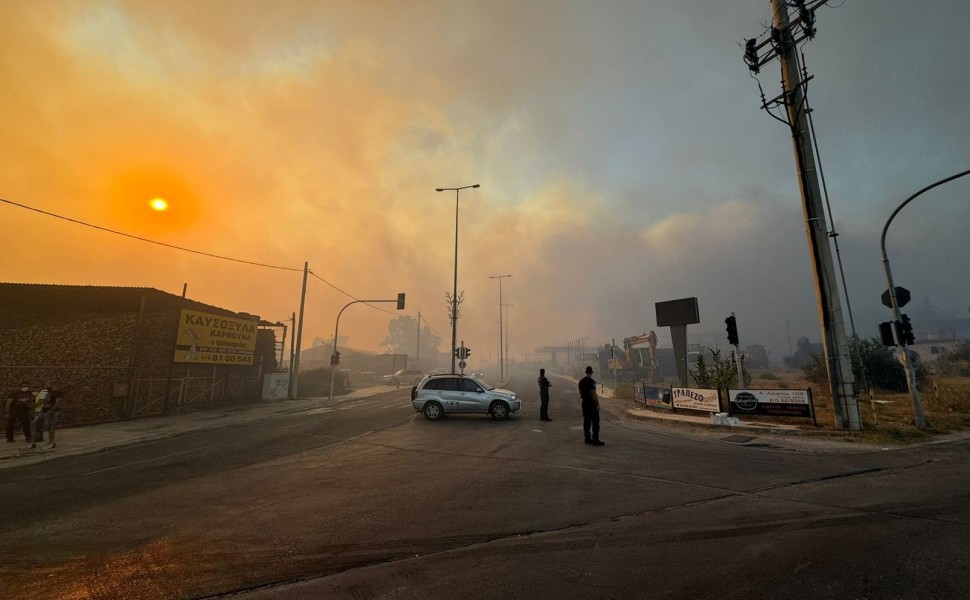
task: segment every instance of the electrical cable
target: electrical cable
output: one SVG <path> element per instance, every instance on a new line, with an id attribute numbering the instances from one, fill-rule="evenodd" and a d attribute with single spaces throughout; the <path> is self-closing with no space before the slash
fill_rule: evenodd
<path id="1" fill-rule="evenodd" d="M 303 268 L 296 268 L 273 265 L 229 257 L 201 251 L 153 240 L 86 222 L 5 199 L 0 197 L 0 202 L 52 217 L 88 227 L 105 232 L 114 234 L 144 242 L 191 253 L 234 262 L 267 268 L 298 272 L 302 272 Z"/>

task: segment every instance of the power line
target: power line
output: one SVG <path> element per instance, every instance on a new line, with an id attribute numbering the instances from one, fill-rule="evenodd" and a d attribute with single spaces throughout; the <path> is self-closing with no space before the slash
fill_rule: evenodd
<path id="1" fill-rule="evenodd" d="M 273 265 L 229 257 L 196 250 L 162 242 L 115 230 L 33 207 L 5 199 L 0 197 L 1 202 L 41 214 L 109 233 L 144 242 L 204 256 L 245 264 L 267 268 L 289 271 L 302 272 L 303 268 L 296 268 Z"/>
<path id="2" fill-rule="evenodd" d="M 294 272 L 303 272 L 302 268 L 287 267 L 229 257 L 192 249 L 150 239 L 97 225 L 9 200 L 1 197 L 0 202 L 40 214 L 108 233 L 172 249 L 223 260 L 261 267 Z M 310 270 L 309 274 L 335 290 L 355 300 L 360 299 L 333 284 Z M 391 315 L 398 316 L 398 314 L 371 304 L 366 304 L 372 308 Z M 440 336 L 434 329 L 428 327 L 434 334 Z"/>

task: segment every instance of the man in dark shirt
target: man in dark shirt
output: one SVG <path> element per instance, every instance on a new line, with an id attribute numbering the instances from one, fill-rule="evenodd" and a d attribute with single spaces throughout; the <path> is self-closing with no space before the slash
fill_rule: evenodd
<path id="1" fill-rule="evenodd" d="M 540 419 L 543 421 L 551 421 L 548 415 L 549 389 L 551 387 L 551 383 L 548 378 L 545 377 L 545 370 L 544 368 L 539 371 L 538 381 L 540 396 Z"/>
<path id="2" fill-rule="evenodd" d="M 22 382 L 20 388 L 14 391 L 9 394 L 6 403 L 6 425 L 5 430 L 7 443 L 14 443 L 14 430 L 16 422 L 20 420 L 25 440 L 28 444 L 33 442 L 30 429 L 30 418 L 34 403 L 34 395 L 27 382 Z"/>
<path id="3" fill-rule="evenodd" d="M 582 402 L 584 443 L 596 446 L 602 446 L 606 444 L 599 439 L 600 422 L 599 413 L 599 402 L 596 390 L 596 381 L 591 378 L 593 370 L 591 366 L 587 366 L 585 369 L 586 376 L 579 381 L 578 387 Z"/>

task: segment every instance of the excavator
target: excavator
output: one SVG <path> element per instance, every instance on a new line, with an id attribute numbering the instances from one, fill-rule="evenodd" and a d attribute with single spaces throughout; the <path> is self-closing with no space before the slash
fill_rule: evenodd
<path id="1" fill-rule="evenodd" d="M 650 382 L 660 382 L 660 368 L 657 356 L 657 335 L 653 330 L 634 336 L 623 338 L 623 353 L 612 352 L 613 357 L 609 359 L 608 367 L 617 371 L 618 377 L 624 378 L 628 375 L 632 378 L 642 377 L 646 376 Z M 645 343 L 647 347 L 642 347 Z"/>

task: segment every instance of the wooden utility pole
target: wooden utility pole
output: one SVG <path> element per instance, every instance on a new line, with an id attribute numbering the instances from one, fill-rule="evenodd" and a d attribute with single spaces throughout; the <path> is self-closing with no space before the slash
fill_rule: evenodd
<path id="1" fill-rule="evenodd" d="M 824 5 L 828 0 L 794 0 L 798 13 L 794 20 L 789 18 L 789 0 L 771 0 L 773 12 L 772 26 L 767 38 L 760 42 L 756 39 L 748 40 L 744 60 L 754 73 L 777 55 L 781 65 L 783 93 L 773 101 L 784 105 L 791 133 L 799 185 L 802 197 L 805 228 L 811 257 L 824 356 L 837 427 L 859 431 L 861 424 L 839 292 L 822 195 L 820 189 L 804 88 L 811 77 L 799 70 L 797 43 L 805 39 L 814 37 L 815 8 Z M 759 53 L 766 47 L 769 52 L 763 57 Z M 767 101 L 762 108 L 769 110 Z"/>

